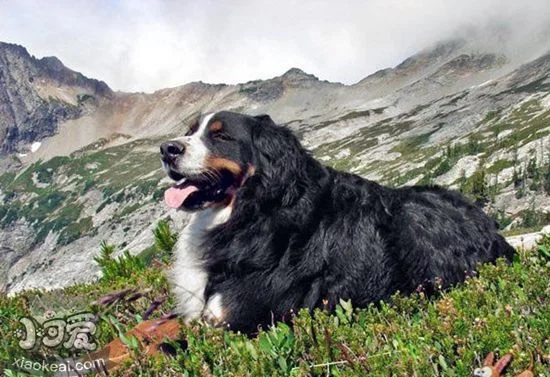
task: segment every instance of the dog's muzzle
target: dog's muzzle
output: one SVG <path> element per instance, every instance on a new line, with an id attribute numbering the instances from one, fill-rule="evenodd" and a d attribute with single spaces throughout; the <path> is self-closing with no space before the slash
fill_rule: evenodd
<path id="1" fill-rule="evenodd" d="M 182 144 L 175 141 L 170 141 L 165 143 L 161 144 L 160 149 L 162 160 L 168 164 L 174 163 L 177 158 L 185 153 L 185 146 Z"/>

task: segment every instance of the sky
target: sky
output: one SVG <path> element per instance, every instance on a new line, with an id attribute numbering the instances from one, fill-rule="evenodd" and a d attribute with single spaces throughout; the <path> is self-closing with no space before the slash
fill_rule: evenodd
<path id="1" fill-rule="evenodd" d="M 526 46 L 547 41 L 550 30 L 550 0 L 384 0 L 324 1 L 204 0 L 190 1 L 146 0 L 142 1 L 126 0 L 0 0 L 0 41 L 22 44 L 35 57 L 56 56 L 67 66 L 88 76 L 102 80 L 115 90 L 148 92 L 193 81 L 231 84 L 281 75 L 291 67 L 297 67 L 322 79 L 351 84 L 382 68 L 395 66 L 409 56 L 442 40 L 472 33 L 482 40 L 496 24 L 499 30 L 507 30 L 506 36 L 487 41 L 494 48 L 505 44 L 511 54 L 525 54 Z"/>

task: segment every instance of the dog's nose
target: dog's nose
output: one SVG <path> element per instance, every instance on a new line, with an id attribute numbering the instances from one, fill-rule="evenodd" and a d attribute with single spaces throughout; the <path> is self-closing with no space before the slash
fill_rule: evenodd
<path id="1" fill-rule="evenodd" d="M 161 144 L 160 149 L 161 154 L 163 158 L 169 161 L 171 161 L 175 160 L 178 156 L 183 154 L 185 150 L 185 147 L 181 144 L 177 142 L 173 141 L 172 141 Z"/>

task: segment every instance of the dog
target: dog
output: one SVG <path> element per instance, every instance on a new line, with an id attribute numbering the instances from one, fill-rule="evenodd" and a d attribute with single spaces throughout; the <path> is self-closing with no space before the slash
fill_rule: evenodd
<path id="1" fill-rule="evenodd" d="M 437 285 L 444 289 L 462 282 L 480 263 L 493 262 L 500 257 L 511 260 L 515 251 L 498 232 L 496 224 L 479 208 L 469 202 L 459 193 L 435 186 L 386 187 L 361 177 L 325 166 L 312 157 L 288 128 L 276 125 L 268 115 L 251 116 L 226 111 L 204 115 L 193 123 L 185 135 L 162 144 L 160 148 L 163 168 L 175 184 L 165 191 L 165 201 L 170 207 L 192 213 L 190 222 L 180 235 L 175 248 L 175 259 L 170 273 L 179 312 L 187 322 L 203 317 L 207 322 L 250 334 L 260 327 L 287 320 L 292 313 L 302 308 L 312 309 L 320 307 L 332 310 L 342 298 L 359 307 L 389 299 L 395 293 L 409 294 L 423 287 L 427 290 Z"/>

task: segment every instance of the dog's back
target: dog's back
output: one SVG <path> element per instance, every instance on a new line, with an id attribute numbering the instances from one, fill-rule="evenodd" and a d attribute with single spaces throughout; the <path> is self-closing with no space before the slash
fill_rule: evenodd
<path id="1" fill-rule="evenodd" d="M 331 226 L 321 226 L 324 242 L 318 246 L 330 245 L 330 250 L 321 251 L 322 255 L 330 255 L 327 270 L 333 272 L 325 275 L 332 283 L 326 285 L 328 299 L 349 298 L 356 305 L 360 306 L 387 298 L 397 291 L 409 293 L 423 287 L 429 294 L 435 283 L 443 289 L 461 282 L 474 271 L 479 263 L 493 262 L 500 257 L 511 260 L 514 250 L 498 232 L 495 222 L 480 209 L 466 200 L 461 194 L 438 187 L 413 186 L 396 189 L 386 187 L 350 174 L 332 171 L 334 186 L 330 189 L 334 195 L 324 203 L 334 206 L 324 211 L 330 214 Z"/>
<path id="2" fill-rule="evenodd" d="M 495 222 L 478 207 L 468 202 L 459 193 L 438 187 L 416 187 L 395 189 L 398 199 L 392 214 L 392 233 L 389 237 L 390 244 L 400 263 L 403 275 L 407 280 L 403 282 L 407 286 L 406 293 L 420 285 L 428 284 L 427 288 L 434 283 L 435 277 L 444 288 L 464 280 L 466 275 L 471 274 L 479 263 L 491 262 L 502 256 L 510 261 L 515 251 L 498 232 Z"/>

